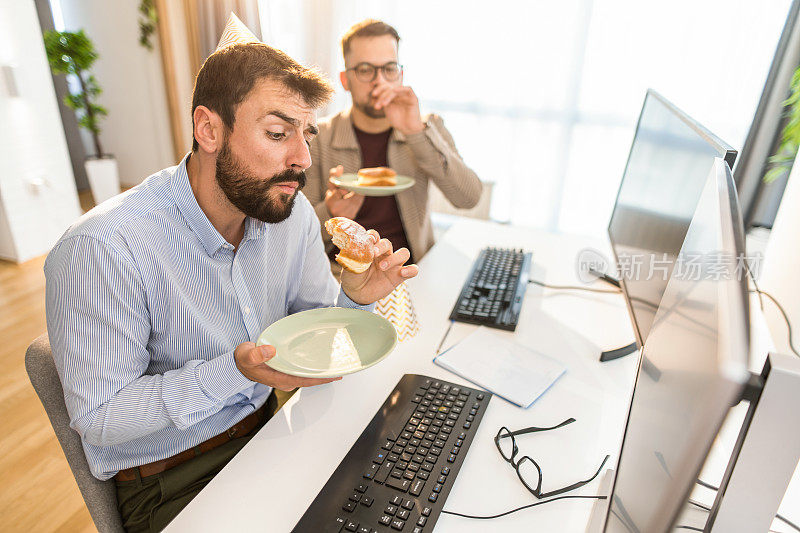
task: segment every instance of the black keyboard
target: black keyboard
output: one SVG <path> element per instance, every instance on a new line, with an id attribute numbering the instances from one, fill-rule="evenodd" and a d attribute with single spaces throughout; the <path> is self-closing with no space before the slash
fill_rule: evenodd
<path id="1" fill-rule="evenodd" d="M 474 435 L 492 395 L 486 392 L 419 375 L 405 374 L 391 393 L 294 528 L 293 532 L 346 532 L 367 533 L 401 531 L 420 533 L 432 531 L 466 455 Z"/>
<path id="2" fill-rule="evenodd" d="M 494 248 L 484 248 L 474 262 L 472 270 L 450 315 L 450 319 L 453 320 L 513 331 L 517 325 L 524 295 L 527 288 L 532 257 L 532 253 L 526 253 L 521 250 Z"/>

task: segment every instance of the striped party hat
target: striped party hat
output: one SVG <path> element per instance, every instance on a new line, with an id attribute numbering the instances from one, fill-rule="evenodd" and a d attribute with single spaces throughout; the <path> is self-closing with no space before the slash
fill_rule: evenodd
<path id="1" fill-rule="evenodd" d="M 216 50 L 220 50 L 228 46 L 236 44 L 259 43 L 260 41 L 235 14 L 231 12 L 218 44 Z"/>

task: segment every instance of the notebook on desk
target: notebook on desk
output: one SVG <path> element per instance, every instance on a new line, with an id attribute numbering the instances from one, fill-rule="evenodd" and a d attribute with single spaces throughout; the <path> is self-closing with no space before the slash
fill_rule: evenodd
<path id="1" fill-rule="evenodd" d="M 524 408 L 529 407 L 549 389 L 566 371 L 566 367 L 557 361 L 525 346 L 506 339 L 481 326 L 457 344 L 436 356 L 432 362 L 514 404 Z"/>

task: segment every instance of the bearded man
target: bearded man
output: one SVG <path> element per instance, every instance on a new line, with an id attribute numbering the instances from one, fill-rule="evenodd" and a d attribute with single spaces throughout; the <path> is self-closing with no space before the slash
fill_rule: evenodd
<path id="1" fill-rule="evenodd" d="M 153 174 L 136 187 L 96 207 L 71 226 L 49 254 L 45 265 L 48 332 L 73 429 L 80 434 L 90 470 L 99 480 L 115 479 L 122 521 L 128 531 L 160 531 L 246 443 L 276 410 L 274 391 L 324 384 L 333 380 L 301 378 L 276 372 L 264 363 L 276 355 L 274 347 L 253 344 L 268 324 L 295 312 L 332 305 L 367 308 L 417 272 L 406 248 L 396 251 L 375 232 L 375 262 L 362 274 L 344 273 L 340 288 L 331 274 L 314 209 L 301 191 L 310 162 L 309 143 L 317 132 L 315 110 L 329 100 L 332 90 L 328 80 L 261 42 L 225 46 L 208 57 L 198 74 L 193 95 L 193 149 L 178 165 Z"/>

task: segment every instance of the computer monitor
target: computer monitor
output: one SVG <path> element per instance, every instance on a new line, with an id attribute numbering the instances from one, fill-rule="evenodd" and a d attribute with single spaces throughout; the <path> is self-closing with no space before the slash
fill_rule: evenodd
<path id="1" fill-rule="evenodd" d="M 608 228 L 608 232 L 638 345 L 643 346 L 650 329 L 672 269 L 672 264 L 682 245 L 714 157 L 723 158 L 732 169 L 737 152 L 656 92 L 649 89 L 646 94 L 615 205 Z"/>
<path id="2" fill-rule="evenodd" d="M 672 274 L 642 352 L 617 469 L 604 526 L 606 533 L 661 532 L 671 530 L 695 482 L 717 433 L 731 406 L 738 402 L 748 376 L 749 316 L 746 273 L 739 270 L 738 258 L 744 257 L 744 231 L 730 168 L 722 159 L 715 159 L 679 254 L 680 259 Z M 701 270 L 685 269 L 685 261 L 700 257 Z"/>

